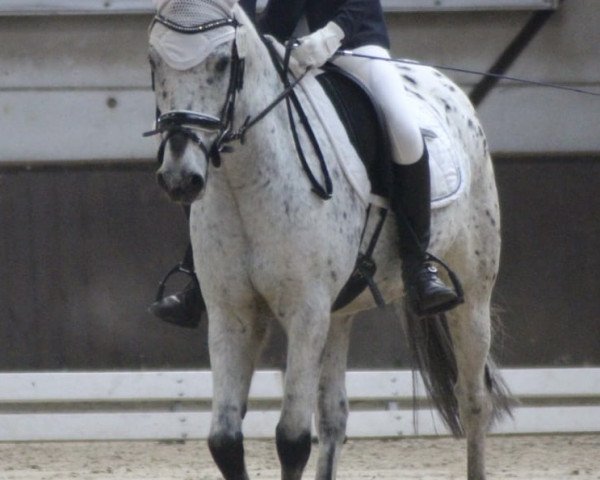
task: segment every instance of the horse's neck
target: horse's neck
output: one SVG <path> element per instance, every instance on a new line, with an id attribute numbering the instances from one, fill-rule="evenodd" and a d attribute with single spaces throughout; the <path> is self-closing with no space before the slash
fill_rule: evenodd
<path id="1" fill-rule="evenodd" d="M 272 60 L 266 47 L 255 32 L 250 32 L 248 41 L 249 45 L 246 61 L 244 84 L 243 90 L 240 93 L 240 106 L 246 115 L 252 118 L 264 110 L 283 90 L 283 86 Z M 254 128 L 260 128 L 263 124 L 267 123 L 275 117 L 282 116 L 284 102 L 282 101 L 279 108 L 276 108 L 272 111 L 264 118 L 258 122 Z"/>
<path id="2" fill-rule="evenodd" d="M 289 135 L 289 123 L 284 101 L 281 102 L 247 131 L 245 143 L 235 148 L 236 155 L 246 170 L 254 168 L 263 169 L 262 165 L 269 164 L 274 166 L 280 162 L 289 163 L 290 153 L 295 151 Z M 272 103 L 284 88 L 265 46 L 257 35 L 252 35 L 252 40 L 246 60 L 243 89 L 239 92 L 236 107 L 236 122 L 239 126 L 248 118 L 253 119 Z"/>

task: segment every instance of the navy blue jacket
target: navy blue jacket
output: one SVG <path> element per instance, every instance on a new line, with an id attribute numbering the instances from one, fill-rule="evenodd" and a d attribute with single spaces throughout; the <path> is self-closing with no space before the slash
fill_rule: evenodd
<path id="1" fill-rule="evenodd" d="M 264 12 L 259 16 L 258 23 L 260 32 L 275 36 L 280 41 L 285 41 L 290 38 L 300 19 L 305 13 L 309 29 L 312 32 L 321 28 L 330 21 L 334 21 L 344 32 L 345 36 L 342 42 L 342 48 L 351 49 L 367 45 L 376 45 L 389 49 L 389 40 L 381 6 L 380 0 L 269 0 Z"/>
<path id="2" fill-rule="evenodd" d="M 255 20 L 256 4 L 256 0 L 240 0 L 239 2 L 240 6 L 244 9 L 245 13 L 254 21 Z"/>

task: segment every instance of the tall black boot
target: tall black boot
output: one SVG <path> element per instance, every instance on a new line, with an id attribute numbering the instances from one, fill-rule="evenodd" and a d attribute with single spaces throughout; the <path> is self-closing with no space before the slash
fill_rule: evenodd
<path id="1" fill-rule="evenodd" d="M 150 312 L 163 321 L 176 325 L 189 328 L 195 328 L 199 325 L 202 315 L 206 308 L 201 292 L 199 283 L 194 272 L 193 251 L 190 243 L 187 248 L 183 261 L 169 272 L 162 281 L 159 286 L 156 300 L 149 307 Z M 183 273 L 189 275 L 191 279 L 187 286 L 180 292 L 164 297 L 163 294 L 165 288 L 165 284 L 170 276 L 176 273 Z M 185 207 L 185 212 L 189 220 L 189 207 Z"/>
<path id="2" fill-rule="evenodd" d="M 453 289 L 448 287 L 438 276 L 437 268 L 429 262 L 427 251 L 430 239 L 431 194 L 428 152 L 426 146 L 423 155 L 416 163 L 408 165 L 392 164 L 392 168 L 394 184 L 391 194 L 392 209 L 396 215 L 399 232 L 399 240 L 403 279 L 409 306 L 417 315 L 422 316 L 444 312 L 458 305 L 462 300 Z"/>

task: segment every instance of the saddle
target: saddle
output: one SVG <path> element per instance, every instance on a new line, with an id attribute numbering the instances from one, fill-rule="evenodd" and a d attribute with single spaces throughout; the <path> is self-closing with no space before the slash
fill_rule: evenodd
<path id="1" fill-rule="evenodd" d="M 390 189 L 393 188 L 391 170 L 392 155 L 391 146 L 382 110 L 372 98 L 370 93 L 359 80 L 349 73 L 328 62 L 323 68 L 323 72 L 316 77 L 332 103 L 345 127 L 350 140 L 356 150 L 366 169 L 371 185 L 371 193 L 384 198 L 388 198 Z"/>

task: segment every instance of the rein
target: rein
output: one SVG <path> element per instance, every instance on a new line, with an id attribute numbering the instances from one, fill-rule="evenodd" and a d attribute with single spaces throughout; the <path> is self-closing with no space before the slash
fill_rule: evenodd
<path id="1" fill-rule="evenodd" d="M 232 46 L 230 78 L 225 100 L 219 117 L 187 110 L 173 110 L 163 114 L 157 108 L 157 116 L 154 130 L 143 133 L 144 137 L 165 133 L 158 150 L 158 162 L 162 164 L 167 143 L 175 134 L 183 135 L 199 147 L 209 161 L 217 169 L 222 163 L 221 154 L 234 151 L 228 143 L 239 140 L 243 145 L 247 131 L 259 122 L 281 102 L 286 101 L 288 116 L 295 144 L 302 166 L 312 185 L 312 191 L 324 200 L 332 197 L 332 183 L 322 151 L 294 90 L 308 71 L 291 81 L 289 79 L 289 65 L 291 46 L 287 47 L 283 65 L 280 64 L 274 48 L 266 38 L 261 37 L 269 52 L 275 67 L 284 86 L 283 91 L 272 100 L 266 107 L 253 117 L 248 115 L 238 130 L 234 130 L 233 125 L 237 92 L 242 91 L 245 66 L 244 58 L 239 56 L 235 34 Z M 236 19 L 230 17 L 205 23 L 197 26 L 187 27 L 171 21 L 157 13 L 150 27 L 155 23 L 159 23 L 176 32 L 188 35 L 202 33 L 218 28 L 231 26 L 236 30 L 240 25 Z M 291 108 L 292 103 L 296 112 L 318 158 L 325 184 L 323 187 L 311 171 L 300 143 Z M 216 133 L 216 138 L 210 147 L 207 147 L 195 132 L 193 128 Z"/>
<path id="2" fill-rule="evenodd" d="M 322 152 L 317 139 L 299 100 L 293 88 L 290 88 L 291 84 L 289 78 L 289 64 L 291 56 L 291 52 L 294 47 L 294 42 L 289 42 L 286 46 L 285 55 L 282 63 L 280 63 L 279 56 L 272 43 L 265 38 L 264 42 L 269 52 L 270 56 L 283 84 L 290 93 L 285 98 L 289 122 L 295 145 L 297 151 L 303 168 L 313 187 L 312 191 L 322 199 L 326 200 L 331 198 L 333 189 L 331 178 Z M 309 166 L 299 139 L 293 115 L 292 106 L 293 106 L 317 156 L 324 180 L 324 187 L 319 183 Z M 300 79 L 308 72 L 306 70 Z"/>

